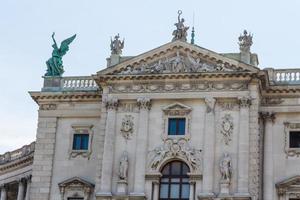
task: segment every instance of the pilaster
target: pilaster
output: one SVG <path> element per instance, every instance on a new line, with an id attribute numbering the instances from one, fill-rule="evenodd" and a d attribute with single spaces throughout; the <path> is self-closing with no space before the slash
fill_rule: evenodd
<path id="1" fill-rule="evenodd" d="M 7 200 L 7 186 L 6 185 L 2 185 L 1 187 L 0 185 L 1 191 L 1 195 L 0 200 Z"/>
<path id="2" fill-rule="evenodd" d="M 262 119 L 263 119 L 265 127 L 264 142 L 264 158 L 263 179 L 263 199 L 266 200 L 273 200 L 274 198 L 274 192 L 275 186 L 273 180 L 274 175 L 273 164 L 273 129 L 272 131 L 274 121 L 275 119 L 275 114 L 273 113 L 268 112 L 264 112 L 260 114 Z"/>
<path id="3" fill-rule="evenodd" d="M 204 146 L 203 167 L 203 190 L 201 196 L 214 196 L 213 191 L 214 166 L 215 142 L 215 107 L 216 99 L 214 98 L 206 98 L 205 100 L 206 108 L 205 123 Z"/>
<path id="4" fill-rule="evenodd" d="M 151 107 L 151 100 L 148 98 L 139 98 L 138 97 L 137 102 L 140 112 L 139 117 L 139 121 L 137 137 L 136 155 L 135 169 L 134 188 L 134 192 L 129 195 L 131 196 L 145 197 L 145 181 L 146 163 L 148 142 L 148 137 L 149 115 L 149 111 Z"/>
<path id="5" fill-rule="evenodd" d="M 25 192 L 25 188 L 24 179 L 20 179 L 18 183 L 18 191 L 17 200 L 24 200 L 25 193 L 23 192 Z"/>
<path id="6" fill-rule="evenodd" d="M 238 100 L 240 108 L 239 115 L 239 120 L 240 128 L 238 138 L 238 183 L 237 194 L 235 195 L 249 196 L 248 183 L 249 185 L 249 131 L 249 114 L 250 116 L 249 108 L 251 104 L 251 98 L 249 97 L 242 97 L 238 99 Z"/>
<path id="7" fill-rule="evenodd" d="M 106 100 L 105 105 L 106 103 L 107 115 L 105 133 L 104 150 L 102 163 L 101 180 L 100 191 L 95 195 L 101 197 L 102 200 L 103 199 L 110 199 L 112 195 L 112 179 L 113 169 L 114 151 L 115 141 L 114 143 L 115 138 L 116 116 L 116 111 L 118 107 L 118 99 L 114 98 L 111 98 Z"/>

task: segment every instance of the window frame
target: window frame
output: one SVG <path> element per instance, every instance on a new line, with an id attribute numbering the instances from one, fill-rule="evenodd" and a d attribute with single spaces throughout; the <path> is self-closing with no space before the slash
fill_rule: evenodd
<path id="1" fill-rule="evenodd" d="M 187 130 L 186 129 L 186 117 L 175 117 L 173 118 L 169 117 L 168 120 L 168 136 L 183 136 L 185 135 Z M 174 134 L 170 134 L 170 120 L 176 120 L 176 133 Z M 179 134 L 180 127 L 179 129 L 180 124 L 179 119 L 183 119 L 184 121 L 184 132 L 183 134 Z"/>
<path id="2" fill-rule="evenodd" d="M 300 132 L 300 122 L 284 122 L 285 141 L 285 152 L 287 156 L 287 157 L 291 157 L 295 156 L 299 157 L 300 155 L 300 147 L 290 147 L 290 133 L 293 132 Z"/>
<path id="3" fill-rule="evenodd" d="M 192 108 L 183 104 L 176 102 L 178 103 L 174 103 L 162 109 L 163 113 L 163 128 L 162 139 L 165 140 L 169 138 L 185 138 L 186 140 L 190 140 L 191 136 L 190 132 L 191 120 L 191 114 Z M 169 119 L 173 119 L 171 118 L 185 118 L 185 134 L 183 135 L 169 135 Z"/>
<path id="4" fill-rule="evenodd" d="M 78 156 L 82 157 L 87 158 L 89 159 L 92 152 L 92 148 L 93 132 L 93 125 L 89 124 L 74 124 L 71 126 L 72 128 L 70 136 L 69 155 L 69 159 L 78 157 Z M 86 149 L 73 149 L 73 146 L 76 133 L 77 134 L 88 134 L 88 148 Z"/>
<path id="5" fill-rule="evenodd" d="M 87 151 L 89 148 L 89 138 L 90 134 L 87 132 L 83 133 L 74 133 L 73 135 L 73 139 L 72 150 L 75 151 Z M 88 137 L 87 144 L 87 149 L 82 146 L 84 146 L 83 143 L 83 137 L 86 136 Z M 75 138 L 78 137 L 80 138 L 80 145 L 78 146 L 80 146 L 77 150 L 76 146 L 77 146 L 75 143 Z M 82 131 L 86 131 L 85 129 Z"/>

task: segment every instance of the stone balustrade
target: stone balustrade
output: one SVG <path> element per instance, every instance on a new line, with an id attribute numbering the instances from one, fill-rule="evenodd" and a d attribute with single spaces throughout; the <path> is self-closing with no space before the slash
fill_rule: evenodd
<path id="1" fill-rule="evenodd" d="M 11 162 L 32 154 L 33 155 L 35 148 L 35 142 L 32 142 L 31 144 L 23 146 L 22 148 L 9 152 L 3 153 L 5 154 L 0 155 L 0 165 Z"/>
<path id="2" fill-rule="evenodd" d="M 95 81 L 93 80 L 91 76 L 72 76 L 68 77 L 44 77 L 44 85 L 42 89 L 43 92 L 52 92 L 71 91 L 97 91 L 99 88 Z"/>
<path id="3" fill-rule="evenodd" d="M 98 88 L 98 87 L 95 81 L 89 76 L 81 76 L 77 77 L 63 77 L 62 80 L 62 89 L 65 90 L 97 90 Z"/>
<path id="4" fill-rule="evenodd" d="M 276 85 L 283 85 L 281 84 L 288 85 L 295 85 L 300 84 L 300 68 L 298 69 L 275 69 L 269 68 L 265 70 L 267 70 L 269 75 L 270 82 Z"/>

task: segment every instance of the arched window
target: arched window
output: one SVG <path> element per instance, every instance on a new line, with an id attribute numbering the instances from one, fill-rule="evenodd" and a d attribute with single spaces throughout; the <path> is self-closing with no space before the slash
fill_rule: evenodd
<path id="1" fill-rule="evenodd" d="M 189 172 L 189 168 L 185 163 L 178 161 L 172 161 L 164 166 L 162 170 L 162 176 L 160 182 L 160 189 L 159 200 L 189 200 L 190 187 L 189 178 L 187 174 Z"/>

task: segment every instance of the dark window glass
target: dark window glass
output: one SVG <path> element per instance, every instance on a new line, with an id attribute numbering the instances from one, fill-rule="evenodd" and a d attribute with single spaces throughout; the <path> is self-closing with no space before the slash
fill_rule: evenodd
<path id="1" fill-rule="evenodd" d="M 162 177 L 160 183 L 160 191 L 159 200 L 189 200 L 189 195 L 190 189 L 189 178 L 187 174 L 189 170 L 188 166 L 184 163 L 179 161 L 173 161 L 164 166 L 162 170 Z"/>
<path id="2" fill-rule="evenodd" d="M 185 135 L 185 129 L 186 119 L 184 118 L 169 118 L 168 125 L 168 135 Z"/>
<path id="3" fill-rule="evenodd" d="M 76 197 L 70 197 L 72 198 L 68 198 L 68 200 L 84 200 L 84 198 Z"/>
<path id="4" fill-rule="evenodd" d="M 290 131 L 290 148 L 300 148 L 300 131 Z"/>
<path id="5" fill-rule="evenodd" d="M 89 138 L 89 134 L 74 134 L 73 143 L 73 150 L 88 150 Z"/>

